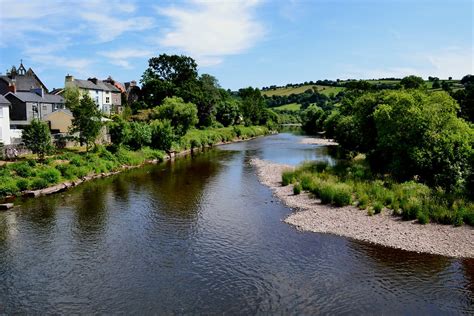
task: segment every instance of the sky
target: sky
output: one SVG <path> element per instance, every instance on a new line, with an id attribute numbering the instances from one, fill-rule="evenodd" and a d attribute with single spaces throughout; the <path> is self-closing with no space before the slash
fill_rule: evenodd
<path id="1" fill-rule="evenodd" d="M 216 77 L 223 88 L 236 89 L 249 86 L 259 87 L 328 79 L 365 79 L 413 75 L 460 78 L 473 72 L 474 45 L 473 28 L 474 9 L 472 0 L 279 0 L 193 0 L 171 1 L 133 0 L 128 1 L 110 0 L 0 0 L 0 71 L 3 75 L 13 65 L 18 66 L 22 59 L 26 68 L 31 67 L 50 90 L 64 86 L 64 76 L 69 74 L 81 79 L 92 77 L 104 79 L 109 76 L 121 82 L 139 80 L 147 67 L 149 58 L 163 53 L 189 55 L 197 61 L 200 74 L 208 73 Z"/>

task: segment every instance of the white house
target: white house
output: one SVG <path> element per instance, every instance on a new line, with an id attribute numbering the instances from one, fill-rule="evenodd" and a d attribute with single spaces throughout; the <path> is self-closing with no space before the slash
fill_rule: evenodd
<path id="1" fill-rule="evenodd" d="M 88 93 L 91 98 L 95 101 L 99 109 L 105 114 L 110 114 L 112 108 L 113 102 L 112 93 L 121 93 L 117 88 L 110 84 L 97 79 L 98 78 L 90 78 L 86 80 L 76 79 L 70 75 L 65 76 L 65 87 L 72 86 L 76 86 L 80 90 L 82 94 Z"/>
<path id="2" fill-rule="evenodd" d="M 11 142 L 10 123 L 9 112 L 10 102 L 2 95 L 0 95 L 0 142 L 8 146 Z"/>

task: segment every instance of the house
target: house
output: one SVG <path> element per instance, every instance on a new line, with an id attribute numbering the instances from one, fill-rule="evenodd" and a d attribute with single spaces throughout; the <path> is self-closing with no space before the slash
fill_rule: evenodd
<path id="1" fill-rule="evenodd" d="M 13 65 L 10 71 L 8 71 L 6 75 L 0 75 L 0 94 L 5 95 L 9 92 L 28 92 L 34 89 L 42 89 L 47 92 L 49 91 L 30 67 L 27 71 L 21 61 L 18 69 Z"/>
<path id="2" fill-rule="evenodd" d="M 10 128 L 15 129 L 22 129 L 31 122 L 35 118 L 43 120 L 46 115 L 65 107 L 65 102 L 63 97 L 58 95 L 52 95 L 47 93 L 41 88 L 35 89 L 28 92 L 19 91 L 13 92 L 8 92 L 4 97 L 11 103 L 10 118 Z"/>
<path id="3" fill-rule="evenodd" d="M 60 109 L 58 110 L 47 114 L 43 117 L 43 121 L 47 122 L 51 130 L 52 134 L 61 133 L 65 134 L 69 132 L 69 128 L 72 126 L 73 114 L 69 110 L 65 109 Z"/>
<path id="4" fill-rule="evenodd" d="M 10 102 L 2 95 L 0 95 L 0 142 L 4 144 L 5 145 L 9 145 L 11 142 L 10 123 L 9 112 Z"/>
<path id="5" fill-rule="evenodd" d="M 65 76 L 65 87 L 73 86 L 78 87 L 82 94 L 88 93 L 91 98 L 95 101 L 99 109 L 105 114 L 109 114 L 113 111 L 114 107 L 120 106 L 121 104 L 120 90 L 118 89 L 111 83 L 99 80 L 96 78 L 88 78 L 87 80 L 77 79 L 70 75 Z"/>

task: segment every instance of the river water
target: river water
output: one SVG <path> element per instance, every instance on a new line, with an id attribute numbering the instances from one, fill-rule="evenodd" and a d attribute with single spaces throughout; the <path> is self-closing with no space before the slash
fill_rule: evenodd
<path id="1" fill-rule="evenodd" d="M 270 190 L 259 183 L 249 159 L 256 157 L 283 163 L 296 164 L 306 159 L 333 161 L 325 147 L 298 143 L 302 137 L 286 133 L 228 145 L 174 161 L 129 171 L 113 177 L 89 182 L 59 195 L 24 201 L 21 207 L 0 214 L 0 313 L 26 313 L 189 314 L 245 314 L 266 313 L 289 314 L 421 314 L 474 313 L 474 261 L 419 254 L 372 245 L 332 235 L 300 232 L 282 221 L 291 211 L 272 197 Z"/>

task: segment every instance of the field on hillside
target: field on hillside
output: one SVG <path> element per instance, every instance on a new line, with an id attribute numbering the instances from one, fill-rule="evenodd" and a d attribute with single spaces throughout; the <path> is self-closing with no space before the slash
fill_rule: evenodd
<path id="1" fill-rule="evenodd" d="M 289 103 L 291 104 L 287 104 L 272 108 L 275 110 L 279 110 L 294 111 L 296 112 L 300 110 L 301 106 L 301 104 L 295 103 Z"/>
<path id="2" fill-rule="evenodd" d="M 313 87 L 317 87 L 319 93 L 323 94 L 328 95 L 332 93 L 336 94 L 344 89 L 343 87 L 322 86 L 320 85 L 302 85 L 304 86 L 296 87 L 288 87 L 278 88 L 274 90 L 270 90 L 262 91 L 262 94 L 269 96 L 277 95 L 278 96 L 284 96 L 294 94 L 299 94 L 303 93 L 307 90 L 309 89 L 313 89 Z"/>

